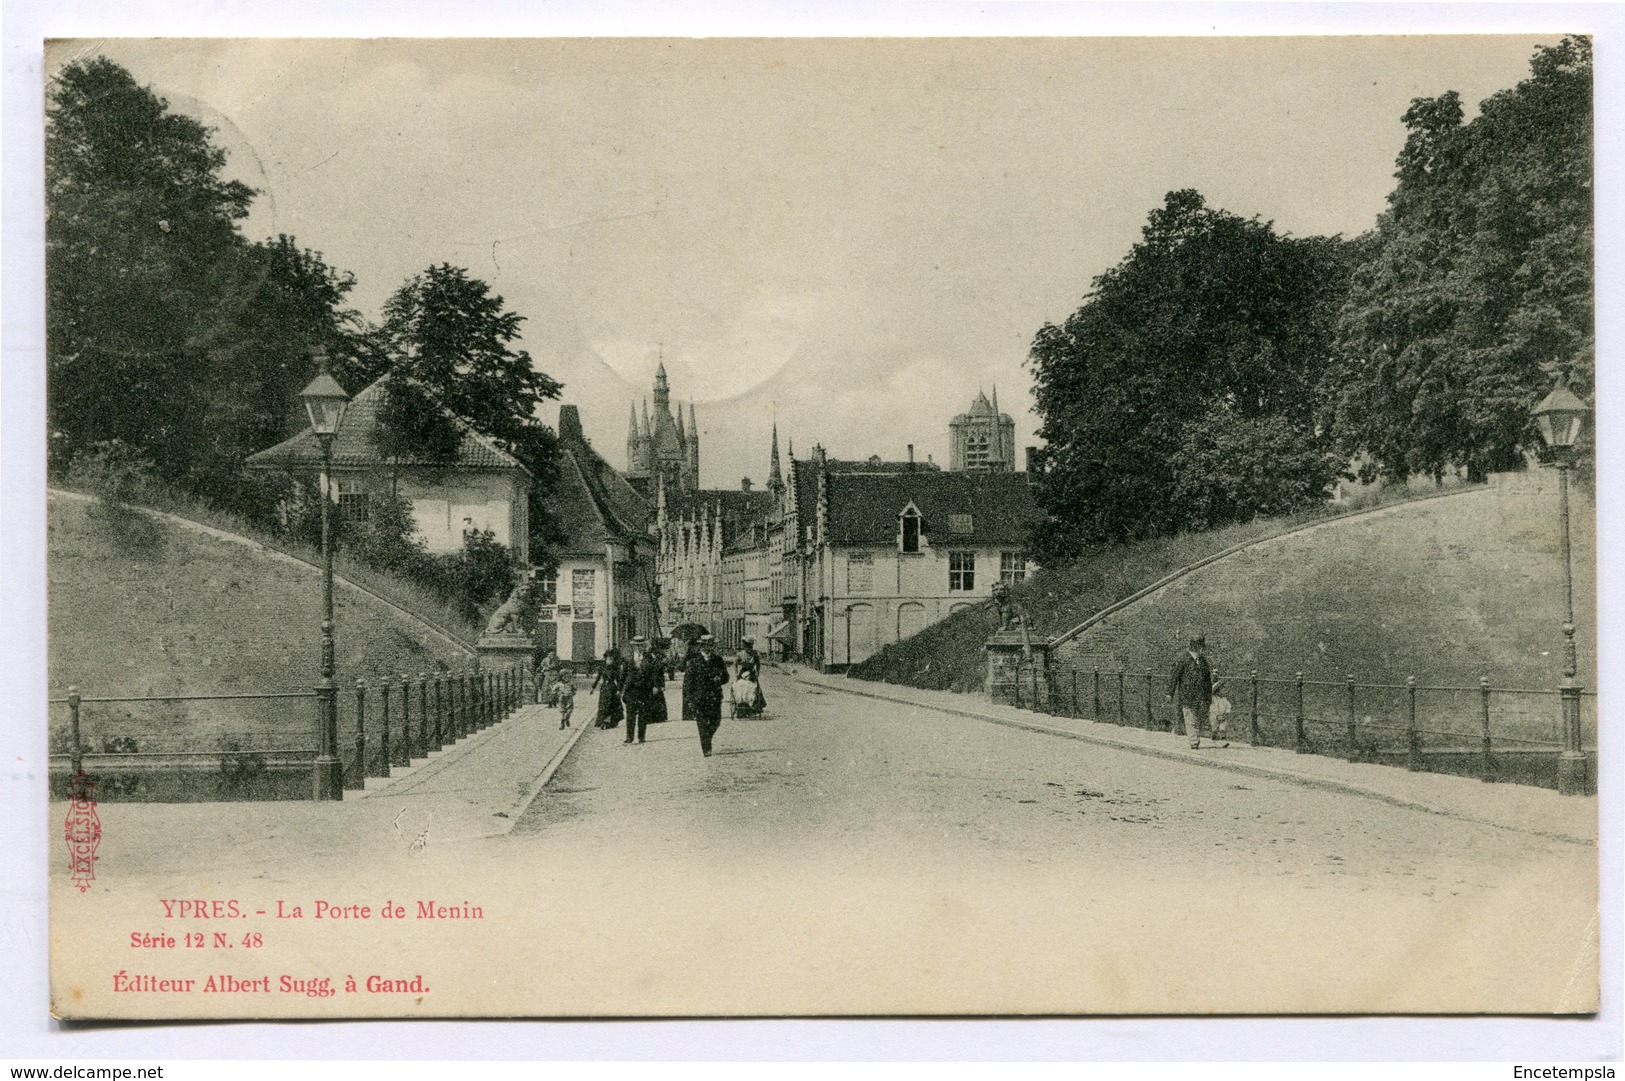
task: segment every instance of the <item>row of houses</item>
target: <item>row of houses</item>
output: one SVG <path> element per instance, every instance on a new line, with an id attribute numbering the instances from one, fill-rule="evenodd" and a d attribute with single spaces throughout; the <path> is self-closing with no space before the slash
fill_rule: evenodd
<path id="1" fill-rule="evenodd" d="M 654 531 L 659 541 L 657 579 L 661 586 L 662 618 L 670 625 L 692 623 L 705 627 L 729 650 L 749 636 L 766 653 L 805 659 L 828 669 L 842 669 L 964 607 L 990 602 L 996 582 L 1020 583 L 1032 569 L 1023 545 L 1039 516 L 1027 473 L 1014 469 L 1013 421 L 979 393 L 970 410 L 950 421 L 951 460 L 961 467 L 944 471 L 933 462 L 901 461 L 835 459 L 820 445 L 804 460 L 791 453 L 782 468 L 776 428 L 773 432 L 766 488 L 757 492 L 746 480 L 738 490 L 657 491 Z"/>
<path id="2" fill-rule="evenodd" d="M 842 669 L 968 605 L 988 602 L 996 582 L 1018 583 L 1031 569 L 1022 545 L 1038 514 L 1026 474 L 1014 462 L 1013 422 L 982 394 L 950 424 L 953 469 L 915 460 L 835 459 L 817 445 L 806 459 L 781 455 L 774 428 L 766 486 L 711 491 L 698 487 L 699 426 L 692 404 L 686 426 L 669 414 L 669 388 L 663 365 L 655 377 L 655 416 L 632 414 L 626 470 L 617 470 L 595 450 L 583 432 L 578 406 L 562 406 L 557 429 L 561 470 L 545 501 L 559 534 L 545 538 L 552 561 L 535 569 L 537 646 L 584 663 L 638 635 L 662 636 L 687 623 L 703 628 L 731 650 L 750 637 L 764 653 L 798 657 L 827 669 Z M 416 529 L 431 552 L 457 551 L 469 530 L 488 530 L 528 565 L 531 529 L 527 507 L 535 479 L 523 465 L 480 434 L 466 431 L 456 459 L 448 463 L 379 455 L 374 439 L 384 392 L 382 380 L 356 394 L 335 444 L 327 490 L 345 521 L 365 522 L 373 500 L 385 493 L 409 500 Z M 309 429 L 250 458 L 249 468 L 310 472 L 321 468 L 320 446 Z"/>

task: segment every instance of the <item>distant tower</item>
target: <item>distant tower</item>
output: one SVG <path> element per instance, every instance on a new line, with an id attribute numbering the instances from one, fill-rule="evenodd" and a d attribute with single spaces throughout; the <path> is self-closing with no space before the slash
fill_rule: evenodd
<path id="1" fill-rule="evenodd" d="M 782 493 L 785 487 L 782 474 L 776 422 L 772 426 L 772 433 L 770 467 L 767 488 L 776 497 Z"/>
<path id="2" fill-rule="evenodd" d="M 950 423 L 950 470 L 970 472 L 1009 472 L 1016 469 L 1014 450 L 1014 420 L 997 410 L 995 387 L 993 403 L 980 390 L 969 410 L 954 417 Z"/>
<path id="3" fill-rule="evenodd" d="M 700 489 L 699 474 L 699 431 L 694 404 L 691 399 L 689 407 L 689 422 L 686 448 L 687 454 L 687 477 L 688 487 L 692 490 Z"/>
<path id="4" fill-rule="evenodd" d="M 686 428 L 679 405 L 675 417 L 671 408 L 669 380 L 662 360 L 658 365 L 653 385 L 654 408 L 652 414 L 645 399 L 641 426 L 634 409 L 630 422 L 627 478 L 652 498 L 661 483 L 674 494 L 698 489 L 698 438 L 697 419 L 691 402 Z"/>

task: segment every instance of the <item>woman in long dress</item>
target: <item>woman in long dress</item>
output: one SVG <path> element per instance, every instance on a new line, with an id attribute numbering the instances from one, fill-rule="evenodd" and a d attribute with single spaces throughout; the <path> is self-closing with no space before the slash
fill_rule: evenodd
<path id="1" fill-rule="evenodd" d="M 599 691 L 594 723 L 596 728 L 609 729 L 617 727 L 622 718 L 622 706 L 619 687 L 622 681 L 622 664 L 618 649 L 611 648 L 606 651 L 590 688 Z"/>

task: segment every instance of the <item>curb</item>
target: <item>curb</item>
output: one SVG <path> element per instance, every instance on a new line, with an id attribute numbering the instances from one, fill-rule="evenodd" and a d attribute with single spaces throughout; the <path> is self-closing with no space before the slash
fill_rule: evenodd
<path id="1" fill-rule="evenodd" d="M 369 790 L 363 790 L 358 798 L 365 799 L 409 793 L 414 786 L 413 782 L 420 784 L 436 776 L 469 751 L 481 745 L 502 728 L 504 721 L 465 736 L 436 750 L 421 760 L 422 764 L 403 767 L 411 771 L 381 779 L 382 783 Z"/>
<path id="2" fill-rule="evenodd" d="M 504 836 L 510 833 L 541 793 L 579 741 L 592 726 L 590 721 L 574 729 L 571 735 L 549 761 L 525 795 L 508 811 L 505 826 L 493 836 Z"/>
<path id="3" fill-rule="evenodd" d="M 1398 796 L 1351 782 L 1337 780 L 1277 767 L 1202 756 L 1199 752 L 1141 745 L 1037 722 L 997 716 L 972 710 L 920 702 L 896 696 L 811 680 L 798 674 L 791 677 L 806 686 L 940 712 L 1013 728 L 1066 738 L 1128 752 L 1358 797 L 1401 808 L 1577 845 L 1596 847 L 1597 840 L 1560 833 L 1526 828 L 1491 819 L 1450 810 Z"/>

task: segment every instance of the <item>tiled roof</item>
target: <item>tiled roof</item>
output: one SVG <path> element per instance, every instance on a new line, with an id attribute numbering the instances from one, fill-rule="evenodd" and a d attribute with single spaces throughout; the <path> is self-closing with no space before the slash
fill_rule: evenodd
<path id="1" fill-rule="evenodd" d="M 349 404 L 333 445 L 333 461 L 336 466 L 415 465 L 442 465 L 446 463 L 424 461 L 410 455 L 385 458 L 374 445 L 374 435 L 378 427 L 378 417 L 385 395 L 384 379 L 380 379 L 356 394 Z M 322 463 L 320 445 L 311 429 L 307 427 L 294 436 L 272 447 L 249 456 L 245 464 L 250 468 L 318 468 Z M 529 475 L 529 470 L 488 438 L 464 426 L 457 459 L 453 464 L 462 468 L 520 470 Z"/>
<path id="2" fill-rule="evenodd" d="M 558 479 L 545 501 L 563 533 L 557 545 L 561 555 L 602 555 L 607 543 L 644 537 L 652 513 L 648 503 L 593 449 L 583 436 L 576 407 L 568 405 L 561 407 L 559 430 L 560 465 Z"/>
<path id="3" fill-rule="evenodd" d="M 875 457 L 865 460 L 846 460 L 828 459 L 825 463 L 825 468 L 832 473 L 895 473 L 921 471 L 939 471 L 940 467 L 936 463 L 927 461 L 910 462 L 906 461 L 886 461 Z"/>
<path id="4" fill-rule="evenodd" d="M 981 473 L 918 471 L 898 474 L 833 473 L 828 476 L 829 512 L 828 531 L 831 542 L 838 545 L 893 543 L 898 533 L 898 516 L 910 502 L 921 512 L 921 531 L 935 548 L 1025 544 L 1030 526 L 1041 517 L 1026 473 Z M 960 533 L 950 531 L 950 515 L 969 516 L 969 531 Z"/>
<path id="5" fill-rule="evenodd" d="M 680 518 L 692 514 L 708 514 L 714 506 L 720 504 L 724 526 L 755 520 L 764 520 L 772 508 L 773 497 L 771 492 L 764 490 L 721 489 L 680 492 L 675 495 L 667 488 L 667 518 Z"/>

